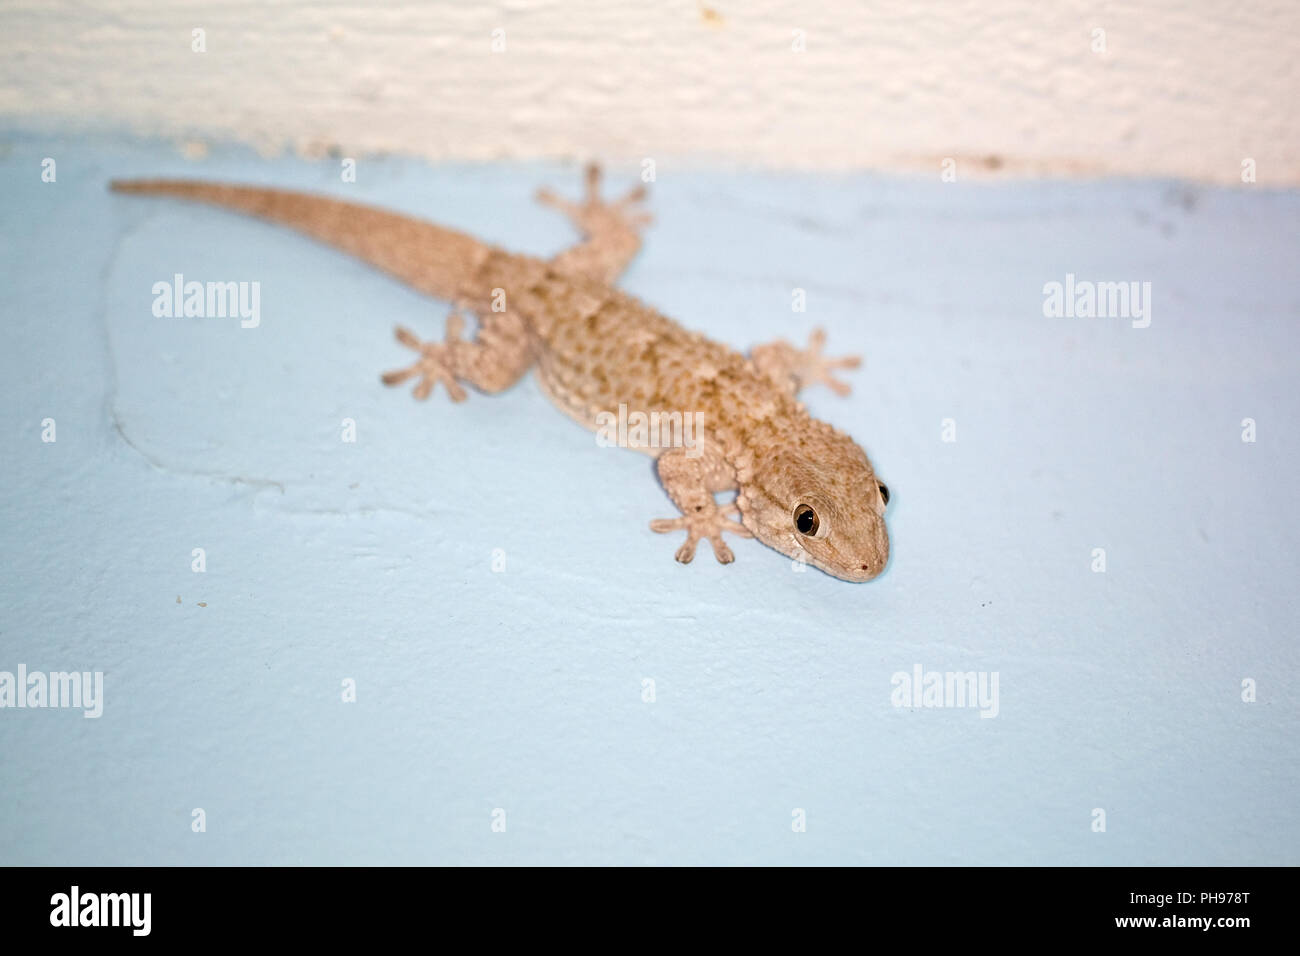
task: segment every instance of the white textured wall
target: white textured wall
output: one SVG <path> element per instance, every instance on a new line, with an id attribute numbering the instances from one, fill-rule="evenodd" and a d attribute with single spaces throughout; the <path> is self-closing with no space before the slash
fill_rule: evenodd
<path id="1" fill-rule="evenodd" d="M 439 158 L 598 156 L 615 162 L 686 157 L 763 165 L 935 170 L 945 156 L 958 159 L 958 172 L 1171 175 L 1239 183 L 1243 158 L 1255 159 L 1260 183 L 1300 183 L 1300 4 L 1293 0 L 1143 0 L 1133 3 L 1030 0 L 967 0 L 798 3 L 791 0 L 632 2 L 509 0 L 496 4 L 429 0 L 194 4 L 160 0 L 5 0 L 0 9 L 0 116 L 29 125 L 123 127 L 197 145 L 232 138 L 269 150 L 399 151 Z M 207 53 L 191 52 L 191 29 L 206 29 Z M 1106 53 L 1092 52 L 1094 27 L 1105 29 Z M 506 51 L 493 53 L 490 34 L 505 29 Z M 792 51 L 794 30 L 806 32 L 806 52 Z"/>

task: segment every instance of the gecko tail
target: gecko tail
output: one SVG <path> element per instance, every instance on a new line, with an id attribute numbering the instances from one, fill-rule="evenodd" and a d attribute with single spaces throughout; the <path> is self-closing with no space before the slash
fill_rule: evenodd
<path id="1" fill-rule="evenodd" d="M 446 300 L 458 300 L 467 290 L 467 283 L 477 275 L 488 257 L 499 251 L 466 234 L 389 211 L 317 195 L 275 189 L 185 180 L 112 180 L 108 187 L 117 193 L 176 198 L 205 203 L 287 227 L 354 256 L 426 294 Z"/>

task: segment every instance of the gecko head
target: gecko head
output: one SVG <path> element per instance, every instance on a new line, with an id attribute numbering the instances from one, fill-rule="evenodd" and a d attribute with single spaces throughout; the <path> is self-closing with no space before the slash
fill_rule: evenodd
<path id="1" fill-rule="evenodd" d="M 861 448 L 846 435 L 819 421 L 808 419 L 808 429 L 798 428 L 783 434 L 769 455 L 755 457 L 752 480 L 746 483 L 738 499 L 746 525 L 760 541 L 791 558 L 802 559 L 829 574 L 847 581 L 865 582 L 881 574 L 889 559 L 889 541 L 884 517 L 890 490 L 876 478 L 872 465 Z"/>

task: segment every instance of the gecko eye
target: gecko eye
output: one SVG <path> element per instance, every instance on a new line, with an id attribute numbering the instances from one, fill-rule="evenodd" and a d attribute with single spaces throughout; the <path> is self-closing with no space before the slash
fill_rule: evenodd
<path id="1" fill-rule="evenodd" d="M 815 536 L 820 526 L 820 521 L 814 509 L 806 504 L 798 504 L 794 511 L 794 522 L 798 531 L 805 536 Z"/>
<path id="2" fill-rule="evenodd" d="M 888 505 L 890 498 L 890 493 L 888 487 L 882 482 L 878 482 L 879 490 L 884 504 Z"/>

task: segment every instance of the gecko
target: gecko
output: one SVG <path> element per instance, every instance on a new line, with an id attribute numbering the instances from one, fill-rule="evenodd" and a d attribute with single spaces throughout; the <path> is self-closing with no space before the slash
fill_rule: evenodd
<path id="1" fill-rule="evenodd" d="M 548 260 L 507 251 L 466 234 L 392 211 L 308 193 L 188 180 L 114 180 L 109 187 L 117 192 L 203 202 L 286 227 L 350 254 L 423 293 L 451 303 L 443 341 L 423 341 L 402 325 L 395 330 L 397 341 L 418 353 L 413 364 L 380 376 L 391 387 L 414 379 L 414 396 L 425 400 L 440 383 L 454 403 L 467 399 L 466 384 L 485 394 L 501 393 L 533 370 L 544 394 L 562 411 L 593 431 L 620 405 L 649 414 L 693 413 L 697 432 L 693 446 L 637 444 L 654 459 L 658 477 L 680 516 L 650 522 L 653 532 L 687 532 L 674 558 L 688 565 L 703 538 L 723 565 L 735 560 L 724 534 L 751 539 L 845 581 L 866 582 L 883 573 L 890 554 L 885 515 L 890 493 L 864 451 L 848 434 L 812 416 L 797 396 L 808 385 L 823 384 L 843 396 L 850 388 L 831 373 L 860 365 L 858 357 L 824 357 L 824 333 L 818 328 L 802 350 L 784 339 L 752 348 L 748 356 L 682 326 L 614 285 L 641 248 L 641 232 L 653 219 L 644 209 L 644 184 L 612 202 L 601 198 L 600 169 L 587 166 L 584 199 L 575 202 L 543 188 L 536 199 L 568 216 L 582 240 Z M 464 336 L 466 312 L 478 321 L 473 338 Z M 720 505 L 715 495 L 733 491 L 734 500 Z"/>

